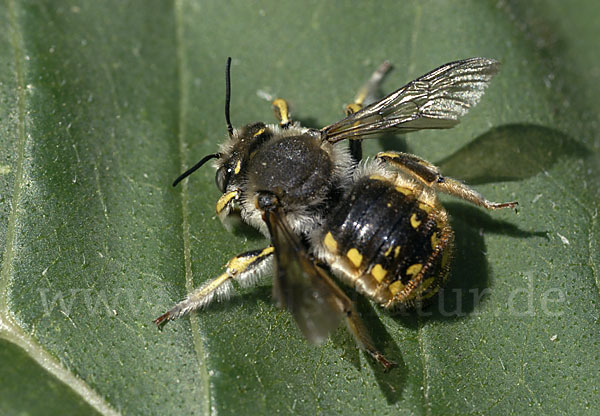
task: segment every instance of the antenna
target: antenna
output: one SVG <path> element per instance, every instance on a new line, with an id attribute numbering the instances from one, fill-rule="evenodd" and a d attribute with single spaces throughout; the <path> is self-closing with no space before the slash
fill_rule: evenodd
<path id="1" fill-rule="evenodd" d="M 221 153 L 215 153 L 217 154 L 212 154 L 208 155 L 203 158 L 197 163 L 192 167 L 183 173 L 173 182 L 172 186 L 174 187 L 180 182 L 191 174 L 198 169 L 209 160 L 214 158 L 218 158 L 221 157 Z"/>
<path id="2" fill-rule="evenodd" d="M 225 115 L 227 126 L 228 133 L 231 138 L 233 135 L 233 128 L 231 124 L 230 117 L 230 107 L 231 85 L 230 77 L 231 57 L 228 57 L 226 64 L 226 92 L 225 111 Z M 178 177 L 175 180 L 172 185 L 174 187 L 180 182 L 184 179 L 189 176 L 207 162 L 211 159 L 221 157 L 221 153 L 217 153 L 213 154 L 209 154 L 203 158 L 192 167 L 187 170 Z"/>
<path id="3" fill-rule="evenodd" d="M 233 135 L 233 128 L 231 124 L 230 117 L 230 100 L 231 86 L 230 75 L 231 57 L 228 57 L 226 64 L 226 92 L 225 111 L 225 115 L 227 126 L 228 133 L 231 138 Z"/>

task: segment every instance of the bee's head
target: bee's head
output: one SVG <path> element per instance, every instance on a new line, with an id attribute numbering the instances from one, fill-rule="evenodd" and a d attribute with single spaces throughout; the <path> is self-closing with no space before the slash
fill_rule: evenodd
<path id="1" fill-rule="evenodd" d="M 216 182 L 217 186 L 221 192 L 225 193 L 231 183 L 235 187 L 240 187 L 241 183 L 236 183 L 236 178 L 242 177 L 238 174 L 245 172 L 246 165 L 260 145 L 273 136 L 272 135 L 271 129 L 262 122 L 255 122 L 234 130 L 228 139 L 222 144 L 220 153 L 214 155 L 219 159 L 214 163 L 217 169 L 216 176 Z"/>
<path id="2" fill-rule="evenodd" d="M 231 58 L 228 57 L 226 65 L 226 86 L 225 117 L 229 139 L 221 147 L 221 152 L 207 155 L 192 167 L 183 173 L 173 182 L 173 186 L 175 186 L 202 166 L 211 159 L 217 159 L 215 166 L 217 169 L 216 178 L 216 184 L 220 191 L 224 193 L 230 183 L 233 176 L 240 172 L 243 157 L 247 152 L 249 140 L 245 138 L 252 138 L 264 132 L 264 124 L 260 123 L 256 123 L 244 127 L 240 129 L 234 129 L 230 120 L 230 93 L 231 87 L 230 74 Z M 256 133 L 262 128 L 261 132 L 257 134 Z"/>

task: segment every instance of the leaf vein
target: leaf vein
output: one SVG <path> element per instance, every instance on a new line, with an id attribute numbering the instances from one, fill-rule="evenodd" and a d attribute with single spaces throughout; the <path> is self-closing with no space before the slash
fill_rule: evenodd
<path id="1" fill-rule="evenodd" d="M 185 171 L 185 156 L 187 145 L 185 139 L 186 135 L 185 126 L 189 98 L 187 86 L 189 79 L 184 43 L 184 14 L 182 0 L 175 0 L 174 7 L 177 70 L 179 78 L 178 129 L 179 153 L 181 171 Z M 191 238 L 188 199 L 188 187 L 185 180 L 181 185 L 182 229 L 185 275 L 185 285 L 188 293 L 192 292 L 194 286 L 191 253 Z M 199 368 L 204 385 L 204 414 L 211 414 L 211 400 L 209 374 L 205 362 L 205 354 L 199 330 L 199 322 L 197 316 L 192 315 L 190 319 L 195 352 Z"/>

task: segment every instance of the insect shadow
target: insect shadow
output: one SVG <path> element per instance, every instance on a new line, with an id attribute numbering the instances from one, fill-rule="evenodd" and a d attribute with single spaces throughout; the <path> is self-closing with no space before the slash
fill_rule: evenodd
<path id="1" fill-rule="evenodd" d="M 458 178 L 472 185 L 504 181 L 518 181 L 534 176 L 548 169 L 562 158 L 586 158 L 590 153 L 586 147 L 559 130 L 532 124 L 507 124 L 490 130 L 475 139 L 453 154 L 438 162 L 441 171 L 446 175 Z"/>

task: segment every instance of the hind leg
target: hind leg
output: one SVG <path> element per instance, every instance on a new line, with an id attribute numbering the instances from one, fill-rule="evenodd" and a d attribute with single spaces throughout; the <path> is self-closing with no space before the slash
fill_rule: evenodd
<path id="1" fill-rule="evenodd" d="M 487 209 L 494 210 L 504 208 L 512 208 L 519 204 L 515 201 L 511 202 L 498 203 L 489 201 L 476 191 L 468 186 L 452 178 L 442 176 L 437 167 L 430 163 L 412 154 L 397 152 L 382 152 L 377 154 L 376 158 L 389 164 L 395 168 L 409 174 L 427 185 L 433 189 L 462 199 Z"/>

